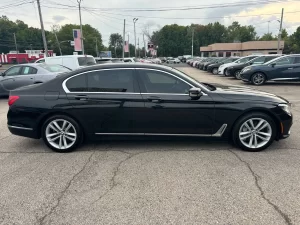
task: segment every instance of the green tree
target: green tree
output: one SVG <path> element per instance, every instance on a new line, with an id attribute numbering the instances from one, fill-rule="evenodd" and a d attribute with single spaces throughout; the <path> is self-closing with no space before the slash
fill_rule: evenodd
<path id="1" fill-rule="evenodd" d="M 261 37 L 258 39 L 261 41 L 269 41 L 276 40 L 276 37 L 273 36 L 272 33 L 267 33 L 265 34 Z"/>
<path id="2" fill-rule="evenodd" d="M 228 27 L 227 31 L 227 35 L 226 41 L 229 42 L 240 42 L 253 41 L 256 39 L 256 35 L 255 28 L 252 26 L 242 26 L 236 21 L 235 21 Z"/>
<path id="3" fill-rule="evenodd" d="M 112 53 L 112 57 L 116 58 L 120 58 L 122 57 L 122 53 L 123 39 L 120 33 L 114 33 L 110 35 L 109 42 L 109 49 Z"/>

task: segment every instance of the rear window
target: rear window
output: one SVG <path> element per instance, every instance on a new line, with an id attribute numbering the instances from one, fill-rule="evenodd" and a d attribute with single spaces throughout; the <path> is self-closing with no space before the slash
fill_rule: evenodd
<path id="1" fill-rule="evenodd" d="M 94 58 L 92 57 L 78 57 L 78 60 L 79 66 L 84 66 L 95 65 L 96 63 Z"/>
<path id="2" fill-rule="evenodd" d="M 44 69 L 50 72 L 58 72 L 60 73 L 72 71 L 72 70 L 68 68 L 61 65 L 53 64 L 40 64 L 39 66 Z"/>

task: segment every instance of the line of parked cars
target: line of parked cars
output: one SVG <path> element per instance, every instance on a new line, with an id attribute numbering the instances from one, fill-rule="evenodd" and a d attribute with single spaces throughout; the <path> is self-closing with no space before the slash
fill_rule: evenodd
<path id="1" fill-rule="evenodd" d="M 270 54 L 268 55 L 251 55 L 244 57 L 231 57 L 227 58 L 211 57 L 201 58 L 203 57 L 194 57 L 193 59 L 187 60 L 187 64 L 193 67 L 197 68 L 201 70 L 206 71 L 215 75 L 223 75 L 229 77 L 233 77 L 239 80 L 250 83 L 254 85 L 262 85 L 269 81 L 300 81 L 300 54 L 286 55 L 282 55 Z"/>

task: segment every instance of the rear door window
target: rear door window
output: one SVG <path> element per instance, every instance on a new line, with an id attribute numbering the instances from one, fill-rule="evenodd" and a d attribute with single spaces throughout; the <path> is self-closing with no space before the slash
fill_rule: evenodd
<path id="1" fill-rule="evenodd" d="M 24 66 L 22 69 L 21 75 L 27 75 L 36 74 L 37 73 L 37 69 L 29 66 Z"/>
<path id="2" fill-rule="evenodd" d="M 86 79 L 86 75 L 84 74 L 70 78 L 66 83 L 66 86 L 69 91 L 72 92 L 86 92 L 88 91 Z"/>

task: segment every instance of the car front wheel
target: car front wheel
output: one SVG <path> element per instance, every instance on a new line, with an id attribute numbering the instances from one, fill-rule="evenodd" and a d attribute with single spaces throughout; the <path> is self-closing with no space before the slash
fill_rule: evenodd
<path id="1" fill-rule="evenodd" d="M 53 116 L 46 120 L 42 128 L 42 137 L 46 145 L 53 150 L 57 152 L 70 152 L 74 150 L 82 141 L 83 136 L 82 131 L 80 127 L 76 121 L 71 118 L 67 116 L 61 115 Z"/>
<path id="2" fill-rule="evenodd" d="M 212 74 L 213 73 L 215 75 L 219 74 L 218 73 L 218 68 L 213 68 Z"/>
<path id="3" fill-rule="evenodd" d="M 241 70 L 237 70 L 234 74 L 235 78 L 239 80 L 241 80 Z"/>
<path id="4" fill-rule="evenodd" d="M 235 124 L 233 131 L 233 140 L 236 145 L 242 149 L 248 151 L 254 151 L 254 152 L 263 150 L 270 146 L 274 140 L 276 135 L 276 126 L 272 118 L 266 114 L 262 113 L 249 113 L 238 120 Z"/>
<path id="5" fill-rule="evenodd" d="M 262 73 L 256 73 L 254 74 L 253 74 L 251 78 L 251 83 L 254 85 L 258 85 L 256 86 L 263 85 L 266 81 L 266 76 Z"/>

